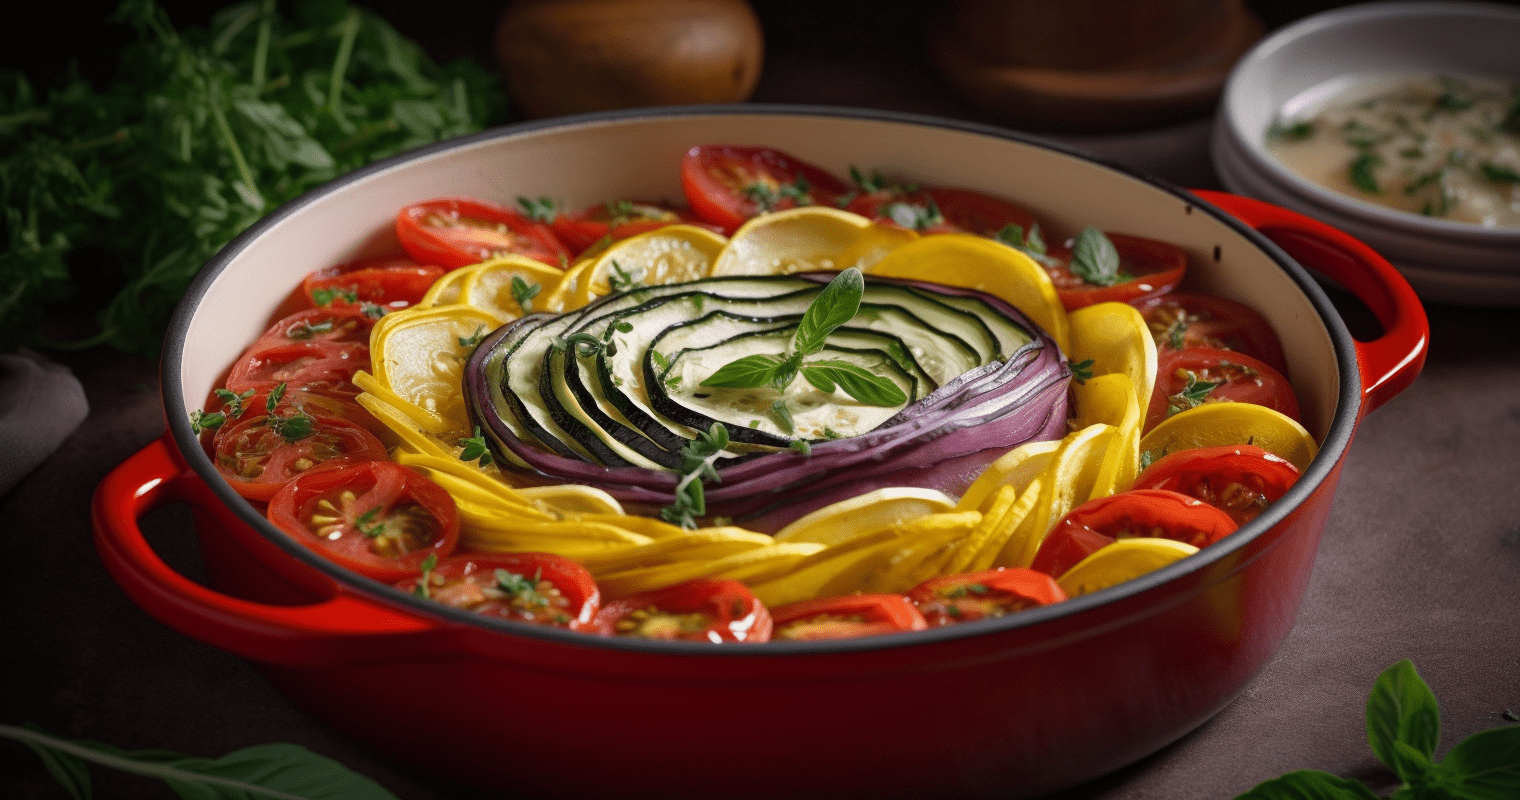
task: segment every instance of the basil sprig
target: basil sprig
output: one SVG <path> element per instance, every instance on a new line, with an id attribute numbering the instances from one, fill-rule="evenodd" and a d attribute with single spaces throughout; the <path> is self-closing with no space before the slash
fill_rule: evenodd
<path id="1" fill-rule="evenodd" d="M 858 313 L 864 290 L 864 278 L 859 269 L 852 267 L 842 271 L 822 290 L 805 311 L 794 333 L 789 355 L 754 354 L 737 359 L 720 368 L 702 382 L 703 386 L 727 388 L 756 388 L 766 386 L 782 391 L 800 374 L 812 385 L 822 391 L 832 393 L 837 388 L 862 403 L 878 406 L 893 406 L 907 401 L 905 393 L 891 380 L 844 361 L 826 359 L 804 362 L 805 358 L 821 351 L 829 335 L 852 319 Z"/>
<path id="2" fill-rule="evenodd" d="M 221 800 L 247 800 L 251 798 L 343 798 L 347 800 L 396 800 L 396 796 L 373 781 L 328 758 L 291 743 L 274 743 L 247 747 L 216 758 L 189 756 L 164 750 L 129 751 L 107 744 L 52 735 L 31 724 L 22 726 L 0 725 L 0 738 L 18 741 L 40 756 L 48 772 L 75 798 L 92 798 L 91 764 L 164 782 L 177 796 Z"/>
<path id="3" fill-rule="evenodd" d="M 1440 728 L 1439 708 L 1436 698 L 1407 658 L 1386 669 L 1375 681 L 1365 711 L 1367 737 L 1374 754 L 1397 775 L 1402 784 L 1390 797 L 1399 800 L 1501 800 L 1520 796 L 1520 725 L 1510 725 L 1479 732 L 1456 744 L 1443 760 L 1436 759 Z M 1361 783 L 1319 770 L 1298 770 L 1264 782 L 1238 796 L 1235 800 L 1378 800 L 1379 796 Z"/>
<path id="4" fill-rule="evenodd" d="M 1089 283 L 1100 286 L 1110 286 L 1130 280 L 1132 276 L 1122 272 L 1120 256 L 1112 241 L 1099 229 L 1089 226 L 1082 229 L 1075 238 L 1069 267 L 1071 272 Z"/>

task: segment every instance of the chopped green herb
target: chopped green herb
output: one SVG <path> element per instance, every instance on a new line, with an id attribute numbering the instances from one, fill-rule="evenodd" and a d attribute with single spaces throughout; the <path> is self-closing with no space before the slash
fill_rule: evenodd
<path id="1" fill-rule="evenodd" d="M 1190 370 L 1184 370 L 1186 377 L 1186 382 L 1180 391 L 1168 397 L 1168 404 L 1167 415 L 1171 416 L 1184 410 L 1203 404 L 1213 390 L 1225 384 L 1226 380 L 1212 381 L 1200 380 L 1197 374 Z"/>
<path id="2" fill-rule="evenodd" d="M 615 259 L 611 261 L 612 274 L 608 276 L 609 285 L 613 292 L 620 292 L 629 290 L 642 285 L 636 276 L 625 270 Z"/>
<path id="3" fill-rule="evenodd" d="M 1520 182 L 1520 172 L 1510 168 L 1486 162 L 1480 165 L 1479 170 L 1484 177 L 1492 181 L 1510 183 Z"/>
<path id="4" fill-rule="evenodd" d="M 896 201 L 886 204 L 880 211 L 896 225 L 912 230 L 923 231 L 944 223 L 944 218 L 937 204 L 930 198 L 921 204 L 908 201 Z"/>
<path id="5" fill-rule="evenodd" d="M 530 282 L 515 274 L 510 280 L 510 290 L 513 298 L 525 314 L 532 313 L 533 299 L 542 291 L 542 286 L 535 282 Z"/>
<path id="6" fill-rule="evenodd" d="M 1375 168 L 1383 164 L 1382 159 L 1372 152 L 1363 152 L 1349 165 L 1349 176 L 1352 184 L 1362 191 L 1377 195 L 1382 191 L 1374 172 Z"/>
<path id="7" fill-rule="evenodd" d="M 320 334 L 329 333 L 334 330 L 334 322 L 330 319 L 316 324 L 302 321 L 288 328 L 284 332 L 287 338 L 294 340 L 308 340 L 316 338 Z"/>
<path id="8" fill-rule="evenodd" d="M 487 332 L 484 325 L 478 325 L 474 333 L 467 337 L 458 337 L 458 343 L 461 348 L 470 349 L 478 346 L 485 337 Z"/>
<path id="9" fill-rule="evenodd" d="M 312 290 L 312 300 L 318 307 L 327 307 L 339 301 L 349 304 L 359 303 L 359 299 L 355 289 L 348 287 L 320 287 Z"/>
<path id="10" fill-rule="evenodd" d="M 557 216 L 558 210 L 554 201 L 546 197 L 535 198 L 518 197 L 517 202 L 524 215 L 535 221 L 545 223 L 552 223 Z"/>
<path id="11" fill-rule="evenodd" d="M 494 459 L 489 445 L 482 433 L 480 427 L 476 426 L 474 430 L 474 436 L 460 439 L 458 443 L 462 448 L 459 458 L 463 461 L 478 461 L 482 467 L 491 465 Z"/>
<path id="12" fill-rule="evenodd" d="M 550 604 L 550 599 L 536 587 L 542 578 L 541 573 L 536 574 L 532 579 L 505 569 L 498 568 L 494 571 L 495 587 L 508 595 L 516 605 L 529 608 L 546 607 Z"/>
<path id="13" fill-rule="evenodd" d="M 705 515 L 706 511 L 703 479 L 711 480 L 715 483 L 721 480 L 713 464 L 728 446 L 729 440 L 727 429 L 720 423 L 714 421 L 708 431 L 699 433 L 680 451 L 681 465 L 678 471 L 680 477 L 673 493 L 675 498 L 672 504 L 660 510 L 660 517 L 666 521 L 684 528 L 691 529 L 698 527 L 697 519 Z"/>
<path id="14" fill-rule="evenodd" d="M 1073 374 L 1073 378 L 1080 384 L 1084 384 L 1093 377 L 1093 373 L 1094 359 L 1087 359 L 1082 361 L 1069 364 Z"/>
<path id="15" fill-rule="evenodd" d="M 773 186 L 767 182 L 758 182 L 744 187 L 741 192 L 744 197 L 763 211 L 773 211 L 780 207 L 782 200 L 790 200 L 796 205 L 812 205 L 811 187 L 805 177 L 799 175 L 793 182 Z"/>
<path id="16" fill-rule="evenodd" d="M 413 589 L 413 594 L 424 599 L 431 599 L 432 579 L 433 572 L 436 568 L 438 560 L 436 552 L 430 552 L 420 565 L 421 573 Z"/>
<path id="17" fill-rule="evenodd" d="M 1275 122 L 1270 126 L 1267 134 L 1270 139 L 1286 141 L 1299 141 L 1309 138 L 1315 133 L 1316 127 L 1312 120 L 1299 120 L 1290 122 Z"/>
<path id="18" fill-rule="evenodd" d="M 354 526 L 359 532 L 368 538 L 377 538 L 385 533 L 384 521 L 380 517 L 381 507 L 375 507 L 365 512 L 355 519 Z"/>

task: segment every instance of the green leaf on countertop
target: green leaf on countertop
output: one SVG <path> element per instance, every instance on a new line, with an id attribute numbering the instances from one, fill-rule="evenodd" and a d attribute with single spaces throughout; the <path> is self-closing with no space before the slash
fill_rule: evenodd
<path id="1" fill-rule="evenodd" d="M 1434 783 L 1444 789 L 1452 796 L 1469 800 L 1510 800 L 1520 796 L 1520 726 L 1507 726 L 1479 732 L 1457 744 L 1433 770 Z"/>
<path id="2" fill-rule="evenodd" d="M 1365 719 L 1369 743 L 1374 754 L 1406 781 L 1419 777 L 1427 770 L 1439 743 L 1440 724 L 1438 703 L 1427 685 L 1420 677 L 1409 660 L 1405 659 L 1388 668 L 1375 682 L 1367 703 Z"/>
<path id="3" fill-rule="evenodd" d="M 0 737 L 17 740 L 41 755 L 50 773 L 78 800 L 91 798 L 91 784 L 87 764 L 93 764 L 164 781 L 178 797 L 192 800 L 395 800 L 395 796 L 372 780 L 354 772 L 339 763 L 294 744 L 278 743 L 247 747 L 215 759 L 189 756 L 162 750 L 129 751 L 110 745 L 79 739 L 68 739 L 48 734 L 33 725 L 18 727 L 0 725 Z"/>
<path id="4" fill-rule="evenodd" d="M 1389 667 L 1375 679 L 1365 710 L 1368 741 L 1375 755 L 1399 777 L 1401 784 L 1389 800 L 1512 800 L 1520 795 L 1520 726 L 1510 725 L 1475 733 L 1456 745 L 1441 761 L 1434 758 L 1439 742 L 1440 713 L 1435 696 L 1407 658 Z M 1358 782 L 1315 770 L 1300 770 L 1264 782 L 1237 796 L 1236 800 L 1374 800 L 1381 797 Z"/>
<path id="5" fill-rule="evenodd" d="M 1262 783 L 1245 793 L 1238 795 L 1236 800 L 1377 800 L 1378 796 L 1361 783 L 1339 777 L 1329 773 L 1315 770 L 1299 770 Z"/>

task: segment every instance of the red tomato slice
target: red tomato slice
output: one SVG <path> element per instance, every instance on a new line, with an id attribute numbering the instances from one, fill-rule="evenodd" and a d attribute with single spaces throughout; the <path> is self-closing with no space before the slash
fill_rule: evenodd
<path id="1" fill-rule="evenodd" d="M 1156 383 L 1150 402 L 1145 427 L 1146 432 L 1171 415 L 1197 405 L 1213 402 L 1238 402 L 1251 403 L 1271 408 L 1297 420 L 1300 414 L 1298 402 L 1291 385 L 1281 373 L 1264 362 L 1240 352 L 1210 348 L 1195 347 L 1182 350 L 1164 350 L 1159 353 Z"/>
<path id="2" fill-rule="evenodd" d="M 1047 535 L 1031 564 L 1032 569 L 1055 578 L 1060 576 L 1088 555 L 1121 538 L 1166 538 L 1203 548 L 1238 528 L 1235 521 L 1226 513 L 1200 500 L 1178 492 L 1161 489 L 1133 489 L 1128 491 L 1091 500 L 1071 510 Z"/>
<path id="3" fill-rule="evenodd" d="M 316 390 L 333 397 L 352 398 L 360 392 L 351 382 L 354 373 L 361 369 L 367 369 L 370 364 L 368 346 L 313 340 L 261 344 L 261 339 L 235 362 L 226 382 L 226 388 L 238 395 L 247 391 L 266 392 L 283 383 L 292 389 Z"/>
<path id="4" fill-rule="evenodd" d="M 925 233 L 962 232 L 991 237 L 995 236 L 1009 225 L 1015 225 L 1027 233 L 1035 224 L 1035 219 L 1027 210 L 1006 200 L 971 190 L 949 187 L 892 187 L 859 195 L 846 206 L 847 210 L 880 221 Z"/>
<path id="5" fill-rule="evenodd" d="M 287 484 L 304 473 L 341 464 L 388 460 L 387 447 L 372 433 L 356 422 L 281 407 L 271 416 L 262 405 L 249 405 L 249 410 L 236 419 L 230 419 L 218 428 L 211 441 L 212 456 L 217 470 L 240 496 L 257 501 L 268 500 Z"/>
<path id="6" fill-rule="evenodd" d="M 370 333 L 377 318 L 366 312 L 363 308 L 351 305 L 342 305 L 306 309 L 296 312 L 277 321 L 257 339 L 251 349 L 271 345 L 313 341 L 339 344 L 368 346 Z"/>
<path id="7" fill-rule="evenodd" d="M 548 225 L 513 210 L 477 200 L 465 198 L 444 198 L 412 204 L 401 209 L 396 218 L 396 230 L 402 246 L 411 256 L 419 261 L 452 269 L 507 255 L 520 255 L 557 267 L 563 267 L 572 257 L 570 251 L 554 234 Z"/>
<path id="8" fill-rule="evenodd" d="M 650 639 L 713 642 L 763 642 L 769 640 L 773 626 L 772 619 L 766 608 L 744 584 L 733 580 L 696 579 L 668 587 L 638 594 L 606 604 L 595 617 L 592 629 L 603 635 Z"/>
<path id="9" fill-rule="evenodd" d="M 298 411 L 322 418 L 338 419 L 360 425 L 383 441 L 393 439 L 395 432 L 347 395 L 331 395 L 317 389 L 293 389 L 285 387 L 274 411 L 285 416 Z M 216 393 L 207 405 L 207 410 L 224 414 L 230 423 L 238 421 L 244 415 L 268 414 L 269 389 L 253 391 L 247 389 L 242 397 L 226 389 Z"/>
<path id="10" fill-rule="evenodd" d="M 445 490 L 415 471 L 393 462 L 383 460 L 343 465 L 309 472 L 288 483 L 268 501 L 267 519 L 299 542 L 346 568 L 383 582 L 394 583 L 419 574 L 429 555 L 440 559 L 452 553 L 459 535 L 459 518 L 453 499 Z"/>
<path id="11" fill-rule="evenodd" d="M 1023 568 L 998 568 L 992 570 L 943 576 L 929 579 L 912 589 L 907 596 L 918 608 L 930 627 L 936 627 L 985 618 L 999 617 L 1022 610 L 1066 600 L 1066 595 L 1049 575 Z"/>
<path id="12" fill-rule="evenodd" d="M 1281 497 L 1297 480 L 1300 473 L 1290 462 L 1259 447 L 1242 444 L 1190 449 L 1170 453 L 1151 464 L 1135 479 L 1135 488 L 1167 489 L 1191 496 L 1227 512 L 1237 525 L 1243 525 Z"/>
<path id="13" fill-rule="evenodd" d="M 314 307 L 364 307 L 367 303 L 387 311 L 413 306 L 445 272 L 443 267 L 418 262 L 406 257 L 388 256 L 348 262 L 315 270 L 303 278 L 303 292 Z"/>
<path id="14" fill-rule="evenodd" d="M 863 594 L 839 597 L 823 598 L 793 602 L 770 609 L 774 627 L 771 640 L 807 641 L 851 638 L 904 631 L 921 630 L 927 627 L 927 622 L 914 604 L 902 595 Z"/>
<path id="15" fill-rule="evenodd" d="M 1286 363 L 1279 339 L 1266 320 L 1253 309 L 1239 302 L 1216 296 L 1177 292 L 1172 292 L 1148 301 L 1142 310 L 1159 349 L 1181 350 L 1190 347 L 1206 347 L 1238 351 L 1259 359 L 1286 375 Z"/>
<path id="16" fill-rule="evenodd" d="M 805 205 L 837 205 L 837 199 L 849 192 L 848 185 L 827 171 L 777 150 L 761 147 L 726 145 L 704 145 L 691 148 L 683 157 L 681 172 L 682 185 L 688 204 L 697 216 L 731 233 L 746 221 L 762 213 Z"/>
<path id="17" fill-rule="evenodd" d="M 577 630 L 588 626 L 600 606 L 600 593 L 592 575 L 581 565 L 567 558 L 549 553 L 457 553 L 440 561 L 423 575 L 400 582 L 396 587 L 427 599 L 487 616 Z"/>
<path id="18" fill-rule="evenodd" d="M 721 232 L 721 227 L 700 220 L 688 210 L 675 207 L 667 203 L 639 201 L 610 201 L 578 211 L 558 215 L 550 226 L 555 234 L 576 256 L 603 240 L 615 241 L 672 224 L 695 224 Z"/>
<path id="19" fill-rule="evenodd" d="M 1049 274 L 1065 309 L 1069 311 L 1102 302 L 1117 301 L 1140 306 L 1148 300 L 1169 293 L 1180 283 L 1185 275 L 1188 259 L 1185 251 L 1170 243 L 1117 233 L 1105 233 L 1119 256 L 1119 274 L 1128 277 L 1120 282 L 1106 286 L 1090 282 L 1072 271 L 1076 239 L 1050 247 L 1041 263 Z"/>

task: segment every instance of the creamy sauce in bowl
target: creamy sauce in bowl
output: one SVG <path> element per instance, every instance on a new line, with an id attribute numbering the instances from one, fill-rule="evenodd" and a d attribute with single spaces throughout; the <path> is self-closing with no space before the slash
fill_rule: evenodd
<path id="1" fill-rule="evenodd" d="M 1490 227 L 1520 227 L 1520 82 L 1441 74 L 1380 74 L 1354 77 L 1317 87 L 1287 103 L 1267 135 L 1267 150 L 1286 167 L 1306 180 L 1357 199 L 1415 214 Z"/>

